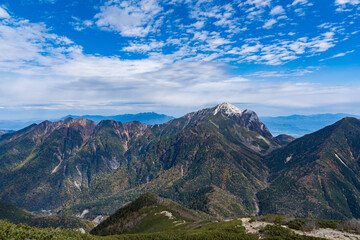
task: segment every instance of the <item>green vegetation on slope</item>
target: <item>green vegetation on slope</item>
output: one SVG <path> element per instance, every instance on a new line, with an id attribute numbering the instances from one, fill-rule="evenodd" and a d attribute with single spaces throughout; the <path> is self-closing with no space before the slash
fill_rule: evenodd
<path id="1" fill-rule="evenodd" d="M 173 230 L 155 233 L 141 234 L 126 234 L 107 236 L 98 236 L 87 234 L 83 234 L 79 232 L 68 230 L 40 229 L 27 226 L 21 224 L 15 225 L 5 221 L 0 220 L 0 239 L 7 239 L 12 240 L 23 239 L 36 240 L 40 239 L 45 240 L 113 240 L 192 240 L 206 240 L 210 239 L 215 240 L 258 240 L 259 238 L 257 234 L 247 234 L 242 224 L 241 220 L 234 220 L 226 222 L 215 223 L 211 223 L 195 229 Z M 302 236 L 295 234 L 288 229 L 283 228 L 279 226 L 270 226 L 270 225 L 261 230 L 261 233 L 266 239 L 271 240 L 320 240 L 321 238 Z"/>
<path id="2" fill-rule="evenodd" d="M 20 223 L 35 227 L 42 228 L 49 228 L 49 227 L 66 229 L 65 228 L 71 229 L 75 229 L 82 228 L 87 231 L 90 231 L 95 225 L 94 223 L 88 220 L 79 218 L 72 216 L 62 214 L 58 215 L 44 216 L 37 216 L 27 211 L 12 205 L 4 202 L 0 202 L 0 219 L 6 220 L 15 224 L 19 224 Z"/>
<path id="3" fill-rule="evenodd" d="M 110 215 L 120 207 L 138 197 L 145 192 L 153 192 L 159 195 L 177 202 L 188 208 L 199 210 L 220 218 L 228 218 L 243 215 L 250 215 L 255 212 L 254 193 L 260 190 L 264 187 L 263 179 L 266 174 L 267 167 L 263 164 L 261 154 L 245 146 L 254 144 L 261 151 L 266 151 L 275 146 L 270 140 L 266 140 L 260 135 L 240 126 L 234 121 L 218 114 L 174 134 L 174 135 L 164 133 L 175 128 L 166 129 L 163 125 L 161 134 L 158 125 L 140 137 L 131 139 L 127 144 L 128 150 L 122 160 L 121 166 L 115 171 L 99 177 L 92 177 L 89 188 L 84 187 L 81 193 L 67 210 L 73 214 L 81 213 L 85 209 L 89 209 L 89 214 L 85 217 L 94 218 L 99 215 Z M 82 156 L 82 150 L 86 154 L 93 144 L 86 144 L 76 156 Z M 101 157 L 105 154 L 101 154 L 95 158 L 90 155 L 84 155 L 83 159 L 97 159 L 101 164 Z M 165 134 L 159 141 L 156 136 Z M 138 153 L 138 146 L 143 146 Z M 114 148 L 108 151 L 115 152 Z M 173 120 L 170 124 L 176 124 Z M 82 175 L 86 175 L 85 170 Z"/>
<path id="4" fill-rule="evenodd" d="M 270 186 L 261 191 L 257 194 L 260 204 L 260 214 L 269 214 L 273 213 L 290 215 L 294 217 L 309 218 L 338 219 L 360 218 L 360 167 L 359 163 L 360 155 L 360 120 L 353 118 L 346 118 L 338 122 L 314 133 L 305 136 L 292 142 L 285 147 L 274 151 L 266 158 L 266 162 L 272 172 L 269 179 Z"/>
<path id="5" fill-rule="evenodd" d="M 202 213 L 187 209 L 169 200 L 157 196 L 151 193 L 146 193 L 124 207 L 121 208 L 97 226 L 91 231 L 91 234 L 98 235 L 113 235 L 125 233 L 147 233 L 167 231 L 174 230 L 178 230 L 191 227 L 193 228 L 203 224 L 204 220 L 210 218 Z"/>
<path id="6" fill-rule="evenodd" d="M 214 223 L 196 229 L 176 231 L 169 231 L 157 233 L 145 234 L 126 234 L 102 237 L 100 236 L 96 236 L 68 230 L 40 229 L 30 227 L 23 225 L 15 225 L 4 221 L 0 221 L 0 239 L 28 239 L 61 240 L 65 240 L 69 239 L 76 240 L 95 240 L 99 239 L 120 240 L 181 240 L 185 239 L 190 240 L 205 240 L 209 239 L 218 240 L 228 239 L 241 240 L 256 240 L 259 238 L 254 234 L 246 234 L 244 229 L 241 225 L 241 221 L 235 220 L 230 222 Z"/>
<path id="7" fill-rule="evenodd" d="M 93 240 L 96 239 L 87 234 L 82 234 L 79 232 L 75 232 L 71 230 L 64 230 L 44 229 L 36 228 L 21 224 L 16 225 L 6 221 L 0 220 L 0 239 L 13 240 L 23 239 L 32 240 L 40 240 L 38 239 L 47 240 L 81 240 L 79 239 L 88 240 Z"/>

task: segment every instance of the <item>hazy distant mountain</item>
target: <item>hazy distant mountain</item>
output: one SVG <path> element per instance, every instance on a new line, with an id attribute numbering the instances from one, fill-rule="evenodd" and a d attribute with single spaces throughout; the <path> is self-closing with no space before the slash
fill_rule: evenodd
<path id="1" fill-rule="evenodd" d="M 122 122 L 122 123 L 134 121 L 140 121 L 140 122 L 148 125 L 161 124 L 166 122 L 172 119 L 174 119 L 174 117 L 165 115 L 163 114 L 159 114 L 152 112 L 144 112 L 146 113 L 131 114 L 127 114 L 111 116 L 91 115 L 85 115 L 81 116 L 69 115 L 65 117 L 64 117 L 60 120 L 63 120 L 69 117 L 74 119 L 79 118 L 83 118 L 94 121 L 96 123 L 98 123 L 103 120 L 112 120 Z"/>
<path id="2" fill-rule="evenodd" d="M 34 123 L 39 123 L 42 121 L 40 120 L 29 121 L 13 120 L 0 120 L 0 129 L 5 130 L 19 130 L 28 126 Z M 1 136 L 1 132 L 0 134 Z"/>
<path id="3" fill-rule="evenodd" d="M 74 115 L 70 115 L 63 117 L 60 119 L 55 119 L 55 121 L 60 120 L 64 120 L 69 117 L 74 119 L 79 118 L 83 118 L 94 121 L 95 123 L 99 123 L 102 120 L 111 120 L 123 122 L 138 121 L 149 125 L 160 124 L 164 123 L 174 118 L 174 117 L 162 114 L 158 114 L 153 112 L 145 112 L 147 113 L 129 114 L 118 115 L 112 116 L 90 115 L 78 116 Z M 0 120 L 0 129 L 9 130 L 19 130 L 24 128 L 34 123 L 38 124 L 44 120 L 23 121 L 19 120 Z M 1 130 L 0 131 L 0 135 L 3 134 Z"/>
<path id="4" fill-rule="evenodd" d="M 359 116 L 348 114 L 338 113 L 340 114 L 327 114 L 305 115 L 293 115 L 289 116 L 269 117 L 261 117 L 261 119 L 264 123 L 270 130 L 273 135 L 276 136 L 281 134 L 285 134 L 290 135 L 294 137 L 300 137 L 306 134 L 308 134 L 318 130 L 334 123 L 340 120 L 345 117 L 352 117 L 359 118 Z"/>
<path id="5" fill-rule="evenodd" d="M 15 132 L 11 130 L 0 130 L 0 136 L 4 134 Z"/>

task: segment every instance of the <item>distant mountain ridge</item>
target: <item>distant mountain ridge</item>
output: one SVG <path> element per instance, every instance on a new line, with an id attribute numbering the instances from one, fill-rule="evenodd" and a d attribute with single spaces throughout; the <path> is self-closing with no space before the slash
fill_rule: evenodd
<path id="1" fill-rule="evenodd" d="M 274 136 L 280 135 L 281 134 L 285 134 L 290 135 L 297 138 L 310 133 L 314 132 L 334 123 L 346 117 L 360 118 L 360 116 L 349 114 L 340 113 L 336 114 L 326 114 L 304 115 L 278 116 L 279 117 L 261 117 L 261 119 L 266 125 L 270 130 Z"/>
<path id="2" fill-rule="evenodd" d="M 326 114 L 304 115 L 279 116 L 277 117 L 260 117 L 260 119 L 264 124 L 270 130 L 271 134 L 275 136 L 283 134 L 289 135 L 297 138 L 307 134 L 311 133 L 331 124 L 345 117 L 351 117 L 360 118 L 359 116 L 348 114 L 339 113 L 337 114 Z M 68 117 L 73 118 L 83 118 L 91 120 L 98 124 L 102 120 L 111 120 L 123 122 L 138 121 L 150 125 L 161 124 L 173 119 L 175 118 L 164 114 L 160 114 L 152 112 L 143 112 L 145 113 L 116 115 L 112 116 L 92 115 L 84 115 L 80 116 L 76 115 L 68 115 L 59 119 L 59 120 L 63 120 Z M 8 130 L 18 130 L 26 127 L 34 123 L 39 124 L 42 120 L 27 121 L 13 120 L 15 121 L 7 120 L 0 120 L 0 129 Z M 2 134 L 0 130 L 0 135 Z M 53 120 L 57 121 L 58 119 Z"/>
<path id="3" fill-rule="evenodd" d="M 0 130 L 0 136 L 4 134 L 11 133 L 15 132 L 11 130 Z"/>
<path id="4" fill-rule="evenodd" d="M 2 129 L 2 131 L 16 131 L 26 127 L 34 123 L 39 123 L 42 121 L 40 120 L 29 121 L 13 120 L 0 120 L 0 129 Z"/>
<path id="5" fill-rule="evenodd" d="M 96 123 L 98 123 L 103 120 L 112 120 L 124 123 L 126 122 L 137 121 L 148 125 L 161 124 L 166 122 L 172 119 L 174 119 L 174 117 L 163 114 L 159 114 L 154 112 L 143 112 L 145 113 L 131 114 L 126 114 L 110 116 L 94 115 L 85 115 L 79 116 L 73 115 L 69 115 L 65 117 L 61 118 L 61 120 L 63 120 L 69 117 L 74 119 L 79 118 L 83 118 L 94 121 Z"/>
<path id="6" fill-rule="evenodd" d="M 83 118 L 94 121 L 96 124 L 103 120 L 111 120 L 123 122 L 139 121 L 146 124 L 150 125 L 161 124 L 175 118 L 164 114 L 160 114 L 152 112 L 143 112 L 145 113 L 131 114 L 126 114 L 110 116 L 94 115 L 85 115 L 81 116 L 73 115 L 68 115 L 59 119 L 55 119 L 51 121 L 64 120 L 69 117 L 74 119 L 79 118 Z M 17 120 L 0 120 L 0 130 L 0 135 L 2 134 L 1 131 L 15 130 L 19 130 L 28 126 L 35 123 L 36 125 L 44 121 L 42 120 L 25 121 Z"/>

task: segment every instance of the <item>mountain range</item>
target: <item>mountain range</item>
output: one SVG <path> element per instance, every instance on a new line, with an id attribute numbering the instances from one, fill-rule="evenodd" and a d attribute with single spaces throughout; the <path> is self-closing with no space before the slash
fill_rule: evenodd
<path id="1" fill-rule="evenodd" d="M 151 125 L 164 123 L 174 118 L 174 117 L 156 113 L 152 112 L 143 112 L 145 113 L 131 114 L 126 114 L 110 116 L 92 115 L 76 116 L 78 115 L 68 115 L 64 117 L 55 120 L 53 121 L 64 120 L 69 117 L 74 119 L 79 118 L 85 118 L 93 121 L 98 124 L 102 120 L 111 120 L 124 122 L 139 121 L 146 124 Z M 4 133 L 9 130 L 19 130 L 28 126 L 32 124 L 38 124 L 42 122 L 42 120 L 35 120 L 28 121 L 22 120 L 0 120 L 0 129 L 5 129 L 0 131 L 0 135 Z"/>
<path id="2" fill-rule="evenodd" d="M 75 116 L 77 115 L 69 115 L 65 117 L 61 118 L 61 120 L 63 120 L 70 117 L 74 119 L 79 118 L 83 118 L 94 121 L 96 123 L 98 123 L 103 120 L 110 120 L 119 121 L 125 123 L 125 122 L 138 121 L 145 124 L 150 125 L 161 124 L 166 122 L 172 119 L 174 119 L 174 117 L 162 114 L 160 114 L 152 112 L 144 112 L 146 113 L 131 114 L 127 114 L 111 116 L 91 115 Z"/>
<path id="3" fill-rule="evenodd" d="M 54 122 L 47 121 L 37 124 L 33 124 L 17 132 L 0 136 L 0 199 L 32 211 L 49 210 L 53 212 L 71 215 L 79 215 L 87 219 L 93 219 L 112 214 L 120 207 L 147 192 L 152 192 L 181 204 L 187 207 L 221 219 L 244 215 L 278 213 L 299 217 L 345 219 L 359 216 L 358 202 L 360 191 L 358 164 L 360 149 L 360 120 L 353 118 L 346 118 L 328 127 L 295 140 L 290 136 L 282 135 L 275 138 L 256 113 L 250 110 L 240 110 L 227 102 L 216 106 L 190 113 L 162 124 L 149 125 L 136 121 L 123 123 L 112 120 L 103 120 L 98 123 L 84 118 L 68 118 Z"/>
<path id="4" fill-rule="evenodd" d="M 280 116 L 278 117 L 261 117 L 261 119 L 271 131 L 275 135 L 285 134 L 290 135 L 297 138 L 321 129 L 338 121 L 346 117 L 360 118 L 360 116 L 353 115 L 349 114 L 337 113 L 339 114 L 325 114 L 303 115 Z"/>
<path id="5" fill-rule="evenodd" d="M 273 117 L 260 116 L 260 119 L 270 130 L 274 136 L 286 134 L 297 138 L 307 134 L 311 133 L 336 122 L 345 117 L 351 117 L 360 118 L 359 116 L 348 114 L 339 113 L 337 114 L 326 114 L 304 115 L 297 115 Z M 64 120 L 69 117 L 74 119 L 79 118 L 84 118 L 98 123 L 103 120 L 111 120 L 123 122 L 139 121 L 142 123 L 149 125 L 161 124 L 175 118 L 174 117 L 152 112 L 144 112 L 146 113 L 116 115 L 112 116 L 92 115 L 84 115 L 80 116 L 76 115 L 70 115 L 57 119 L 51 120 L 53 121 Z M 9 130 L 19 130 L 28 126 L 34 123 L 38 124 L 42 122 L 42 120 L 23 121 L 19 120 L 0 120 L 0 129 L 5 129 L 0 131 L 0 135 Z"/>

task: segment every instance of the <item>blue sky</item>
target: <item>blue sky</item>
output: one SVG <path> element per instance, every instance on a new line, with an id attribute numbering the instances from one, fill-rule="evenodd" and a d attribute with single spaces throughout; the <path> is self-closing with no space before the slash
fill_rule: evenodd
<path id="1" fill-rule="evenodd" d="M 342 112 L 360 115 L 360 59 L 359 55 L 360 37 L 360 0 L 244 0 L 222 1 L 193 0 L 136 0 L 132 1 L 106 0 L 99 1 L 91 0 L 76 1 L 56 0 L 29 0 L 5 1 L 0 6 L 0 119 L 29 119 L 52 118 L 70 114 L 102 114 L 109 115 L 152 111 L 178 116 L 190 111 L 224 102 L 230 102 L 242 109 L 249 108 L 264 116 Z"/>

